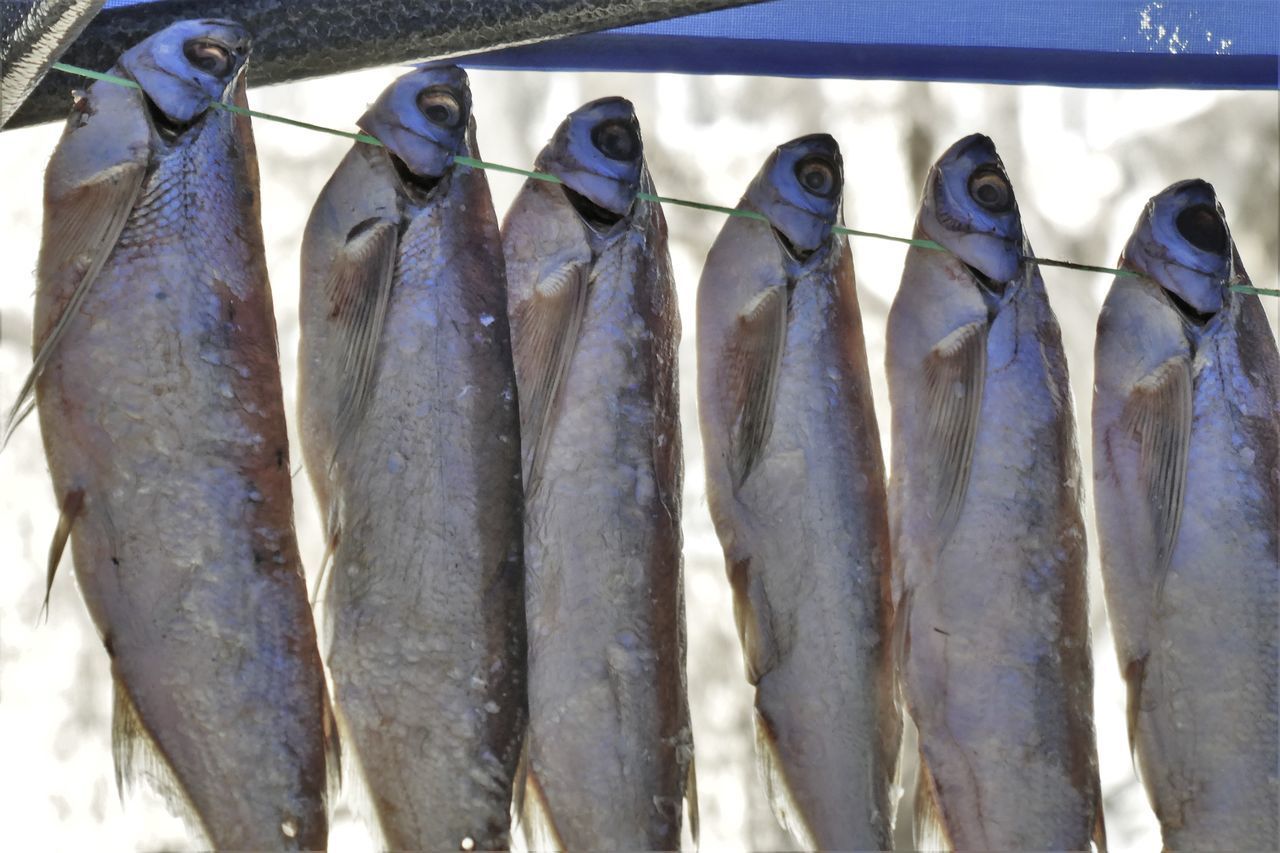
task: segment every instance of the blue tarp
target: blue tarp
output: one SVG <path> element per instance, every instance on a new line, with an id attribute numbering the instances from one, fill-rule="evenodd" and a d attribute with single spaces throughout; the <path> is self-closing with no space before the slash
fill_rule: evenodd
<path id="1" fill-rule="evenodd" d="M 461 64 L 473 67 L 554 70 L 610 70 L 1023 83 L 1113 87 L 1280 88 L 1280 4 L 1275 0 L 1163 0 L 1156 2 L 1109 0 L 775 0 L 762 4 L 468 56 Z"/>

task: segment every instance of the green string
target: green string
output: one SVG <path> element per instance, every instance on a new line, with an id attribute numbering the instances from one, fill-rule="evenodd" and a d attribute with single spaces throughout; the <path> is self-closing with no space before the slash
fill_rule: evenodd
<path id="1" fill-rule="evenodd" d="M 382 142 L 371 135 L 341 130 L 257 111 L 218 101 L 212 101 L 214 107 L 234 113 L 354 140 L 366 144 L 383 146 Z M 719 213 L 733 217 L 767 221 L 759 212 L 640 192 L 635 195 L 641 200 Z M 453 161 L 469 167 L 511 174 L 550 183 L 563 184 L 562 180 L 555 175 L 498 164 L 459 155 Z M 947 251 L 944 246 L 930 239 L 908 238 L 834 225 L 833 231 L 840 234 L 891 241 L 930 250 Z M 1023 258 L 1042 266 L 1050 266 L 1122 277 L 1142 277 L 1139 273 L 1129 270 L 1032 257 Z M 68 73 L 136 89 L 141 88 L 135 81 L 61 62 L 54 62 L 52 68 Z M 1280 297 L 1280 290 L 1261 288 L 1232 284 L 1229 288 L 1234 291 Z"/>

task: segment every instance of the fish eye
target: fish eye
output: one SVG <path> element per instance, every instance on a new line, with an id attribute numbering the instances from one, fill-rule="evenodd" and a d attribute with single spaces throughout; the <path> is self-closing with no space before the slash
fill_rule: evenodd
<path id="1" fill-rule="evenodd" d="M 595 147 L 608 158 L 619 161 L 631 161 L 640 153 L 640 142 L 638 134 L 632 124 L 624 120 L 612 119 L 600 123 L 592 129 L 591 140 Z"/>
<path id="2" fill-rule="evenodd" d="M 817 155 L 811 155 L 800 160 L 795 166 L 794 173 L 801 186 L 809 193 L 820 197 L 827 198 L 833 197 L 839 190 L 839 182 L 836 166 L 827 158 Z"/>
<path id="3" fill-rule="evenodd" d="M 439 87 L 431 87 L 420 92 L 417 98 L 417 104 L 420 110 L 427 119 L 435 124 L 448 128 L 456 128 L 461 124 L 463 115 L 462 105 L 456 95 L 450 90 Z"/>
<path id="4" fill-rule="evenodd" d="M 224 46 L 206 39 L 192 39 L 184 44 L 183 52 L 186 58 L 194 67 L 216 78 L 222 78 L 231 70 L 232 62 L 230 52 Z"/>
<path id="5" fill-rule="evenodd" d="M 1188 207 L 1180 212 L 1176 218 L 1176 225 L 1179 232 L 1188 242 L 1198 249 L 1215 254 L 1221 254 L 1227 249 L 1227 234 L 1224 226 L 1215 209 L 1208 204 L 1197 204 Z"/>
<path id="6" fill-rule="evenodd" d="M 1013 208 L 1013 192 L 1007 179 L 995 166 L 985 165 L 977 168 L 969 177 L 968 188 L 970 196 L 983 208 L 994 213 L 1005 213 Z"/>

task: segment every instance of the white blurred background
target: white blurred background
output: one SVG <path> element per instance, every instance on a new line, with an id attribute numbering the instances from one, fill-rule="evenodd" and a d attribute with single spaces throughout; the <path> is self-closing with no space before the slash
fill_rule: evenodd
<path id="1" fill-rule="evenodd" d="M 1202 176 L 1216 186 L 1241 254 L 1257 286 L 1277 288 L 1280 134 L 1277 92 L 1113 91 L 949 84 L 479 71 L 471 75 L 480 146 L 485 159 L 526 168 L 564 114 L 591 98 L 620 93 L 635 102 L 659 194 L 733 205 L 774 145 L 808 132 L 829 131 L 842 145 L 846 170 L 845 217 L 851 227 L 910 236 L 923 174 L 953 140 L 977 130 L 993 137 L 1015 185 L 1027 233 L 1040 256 L 1112 265 L 1147 198 L 1177 179 Z M 110 689 L 107 660 L 73 582 L 69 554 L 53 589 L 47 623 L 40 620 L 47 549 L 57 521 L 36 418 L 30 418 L 0 457 L 0 706 L 0 848 L 12 850 L 168 850 L 194 847 L 183 826 L 152 796 L 117 797 L 110 751 Z M 791 846 L 772 818 L 755 768 L 749 689 L 743 673 L 720 549 L 708 518 L 695 397 L 694 299 L 702 261 L 723 220 L 716 214 L 669 207 L 671 247 L 685 331 L 681 349 L 685 467 L 684 515 L 689 667 L 704 851 L 773 850 Z M 262 181 L 264 228 L 280 338 L 287 412 L 294 418 L 299 239 L 312 202 L 350 144 L 344 140 L 258 120 L 255 125 Z M 27 371 L 35 260 L 40 238 L 43 168 L 62 128 L 49 126 L 0 133 L 0 401 L 7 410 Z M 1105 617 L 1089 506 L 1097 729 L 1108 836 L 1113 850 L 1158 850 L 1158 829 L 1131 767 L 1125 732 L 1124 693 Z M 1107 276 L 1047 268 L 1043 275 L 1063 331 L 1075 396 L 1086 484 L 1091 481 L 1089 412 L 1095 318 L 1110 282 Z M 385 68 L 252 91 L 253 108 L 350 130 L 366 106 L 403 68 Z M 885 314 L 898 284 L 904 247 L 863 237 L 852 242 L 876 400 L 887 457 L 888 409 L 883 368 Z M 320 523 L 305 475 L 295 477 L 297 528 L 311 582 L 322 555 Z M 333 851 L 368 851 L 370 838 L 345 803 L 339 803 L 331 831 Z M 910 793 L 914 780 L 914 746 L 904 747 L 904 804 L 899 813 L 899 847 L 910 849 Z M 501 217 L 521 179 L 496 173 L 489 178 Z M 1278 300 L 1264 297 L 1274 328 Z M 302 463 L 291 421 L 295 470 Z"/>

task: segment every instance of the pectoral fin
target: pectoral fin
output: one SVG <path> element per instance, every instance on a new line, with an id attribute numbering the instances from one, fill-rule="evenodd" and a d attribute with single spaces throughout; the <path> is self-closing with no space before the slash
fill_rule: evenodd
<path id="1" fill-rule="evenodd" d="M 694 757 L 691 755 L 688 762 L 684 795 L 685 820 L 681 823 L 688 828 L 694 851 L 700 848 L 700 820 L 697 787 L 697 777 Z"/>
<path id="2" fill-rule="evenodd" d="M 330 308 L 328 317 L 339 339 L 339 373 L 342 391 L 337 416 L 334 447 L 336 456 L 359 423 L 371 397 L 376 375 L 376 358 L 393 281 L 398 240 L 397 224 L 387 219 L 371 218 L 358 224 L 349 232 L 346 244 L 338 253 L 325 286 Z"/>
<path id="3" fill-rule="evenodd" d="M 936 345 L 926 358 L 924 363 L 927 451 L 929 458 L 927 468 L 935 472 L 936 489 L 932 501 L 933 516 L 940 542 L 945 542 L 958 520 L 966 495 L 983 393 L 986 364 L 987 323 L 979 321 L 957 328 Z"/>
<path id="4" fill-rule="evenodd" d="M 1183 505 L 1192 416 L 1192 369 L 1188 357 L 1180 355 L 1166 361 L 1136 384 L 1126 405 L 1123 423 L 1132 430 L 1140 446 L 1140 478 L 1145 486 L 1155 537 L 1155 597 L 1160 600 L 1180 525 Z"/>
<path id="5" fill-rule="evenodd" d="M 758 294 L 739 314 L 726 342 L 722 362 L 724 366 L 724 398 L 728 409 L 726 422 L 730 424 L 730 465 L 735 489 L 740 488 L 757 464 L 771 432 L 777 377 L 785 344 L 787 299 L 785 286 L 773 286 Z"/>
<path id="6" fill-rule="evenodd" d="M 522 440 L 526 448 L 524 477 L 526 492 L 531 491 L 550 435 L 550 423 L 554 414 L 559 388 L 576 346 L 588 295 L 588 270 L 585 264 L 574 262 L 560 267 L 537 283 L 531 297 L 516 307 L 513 318 L 513 338 L 514 358 L 519 390 Z"/>
<path id="7" fill-rule="evenodd" d="M 779 656 L 779 652 L 773 629 L 772 611 L 761 579 L 751 572 L 751 558 L 743 558 L 730 563 L 728 573 L 732 591 L 735 622 L 739 632 L 747 678 L 752 685 L 758 685 L 761 679 L 776 666 Z"/>
<path id="8" fill-rule="evenodd" d="M 7 444 L 13 432 L 33 407 L 35 385 L 60 344 L 96 278 L 116 244 L 141 193 L 147 170 L 146 160 L 130 160 L 112 166 L 48 202 L 46 216 L 47 223 L 41 255 L 65 260 L 65 264 L 72 265 L 78 276 L 70 297 L 50 330 L 41 341 L 29 372 L 8 415 L 0 448 Z"/>

